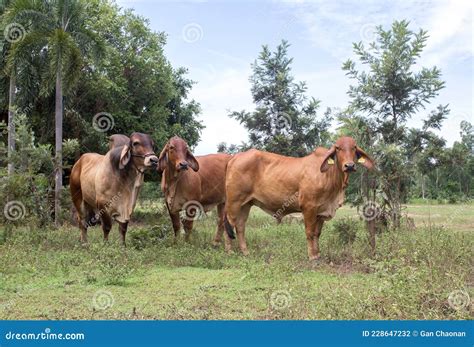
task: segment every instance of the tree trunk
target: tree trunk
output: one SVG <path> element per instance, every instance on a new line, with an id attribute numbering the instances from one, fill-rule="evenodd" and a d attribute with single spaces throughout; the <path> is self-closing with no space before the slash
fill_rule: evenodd
<path id="1" fill-rule="evenodd" d="M 424 176 L 422 173 L 421 180 L 422 195 L 422 199 L 425 200 L 425 189 L 424 180 Z"/>
<path id="2" fill-rule="evenodd" d="M 15 150 L 15 113 L 14 106 L 15 102 L 16 82 L 16 72 L 14 68 L 10 77 L 9 92 L 9 96 L 8 119 L 8 175 L 11 176 L 14 172 L 14 165 L 11 161 L 12 154 Z"/>
<path id="3" fill-rule="evenodd" d="M 58 228 L 61 222 L 60 214 L 61 210 L 61 206 L 60 202 L 62 187 L 62 145 L 63 111 L 63 103 L 62 84 L 61 71 L 59 70 L 56 76 L 56 84 L 55 107 L 55 148 L 56 152 L 55 159 L 55 209 L 54 207 L 55 224 Z"/>

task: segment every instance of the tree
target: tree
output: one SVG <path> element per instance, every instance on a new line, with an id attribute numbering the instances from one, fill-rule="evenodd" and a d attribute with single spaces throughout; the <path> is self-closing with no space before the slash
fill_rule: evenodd
<path id="1" fill-rule="evenodd" d="M 378 166 L 378 184 L 381 198 L 382 208 L 387 208 L 394 227 L 399 227 L 403 200 L 407 198 L 411 175 L 410 168 L 414 154 L 423 148 L 422 142 L 430 141 L 429 130 L 439 128 L 443 120 L 449 112 L 447 105 L 441 105 L 428 116 L 421 131 L 411 132 L 406 128 L 406 123 L 414 114 L 423 110 L 444 86 L 438 67 L 416 69 L 416 64 L 428 38 L 427 32 L 421 29 L 416 33 L 409 30 L 407 21 L 395 21 L 388 31 L 378 26 L 376 41 L 365 47 L 361 42 L 353 44 L 354 52 L 365 68 L 358 70 L 355 62 L 349 59 L 342 65 L 346 75 L 356 83 L 349 88 L 348 94 L 351 99 L 348 112 L 357 112 L 371 121 L 374 135 L 372 151 Z M 409 138 L 412 146 L 405 146 Z M 413 145 L 420 142 L 418 147 Z"/>
<path id="2" fill-rule="evenodd" d="M 14 166 L 11 160 L 12 155 L 15 150 L 15 122 L 14 111 L 16 88 L 16 72 L 15 65 L 9 69 L 4 68 L 3 74 L 8 77 L 9 82 L 8 85 L 8 145 L 7 143 L 9 163 L 8 164 L 8 174 L 11 175 L 14 171 Z M 9 4 L 9 1 L 4 1 L 0 6 L 0 13 L 2 13 L 0 20 L 0 31 L 5 34 L 1 38 L 1 58 L 2 66 L 6 66 L 6 60 L 11 48 L 8 26 L 11 23 L 8 23 L 4 15 L 5 10 Z"/>
<path id="3" fill-rule="evenodd" d="M 85 26 L 86 18 L 86 3 L 81 0 L 46 0 L 42 1 L 26 0 L 14 0 L 8 10 L 10 20 L 25 20 L 36 23 L 25 35 L 24 39 L 20 41 L 15 49 L 21 50 L 27 47 L 39 47 L 39 52 L 45 56 L 48 63 L 45 73 L 42 91 L 45 95 L 55 89 L 55 208 L 55 224 L 60 225 L 60 200 L 62 188 L 62 153 L 63 131 L 63 94 L 71 89 L 77 81 L 84 66 L 84 56 L 98 56 L 104 48 L 97 36 Z"/>
<path id="4" fill-rule="evenodd" d="M 252 95 L 257 109 L 252 112 L 243 111 L 239 112 L 232 112 L 229 116 L 238 120 L 250 133 L 250 142 L 248 146 L 287 155 L 304 156 L 318 144 L 324 144 L 328 139 L 328 128 L 331 120 L 328 113 L 323 119 L 318 120 L 316 114 L 319 107 L 319 101 L 313 98 L 308 99 L 306 95 L 307 88 L 304 82 L 295 82 L 291 72 L 292 58 L 288 57 L 289 44 L 283 40 L 274 53 L 270 52 L 268 46 L 264 46 L 258 58 L 252 65 L 253 74 L 250 78 Z"/>

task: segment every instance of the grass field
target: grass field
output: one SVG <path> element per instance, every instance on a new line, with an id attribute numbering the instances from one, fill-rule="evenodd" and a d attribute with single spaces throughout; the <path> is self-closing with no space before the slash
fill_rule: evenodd
<path id="1" fill-rule="evenodd" d="M 209 216 L 195 223 L 195 230 L 190 244 L 180 240 L 174 244 L 168 219 L 157 220 L 155 211 L 163 208 L 160 204 L 144 204 L 138 207 L 127 236 L 128 247 L 119 246 L 117 226 L 112 230 L 110 243 L 104 245 L 99 227 L 89 229 L 89 246 L 79 245 L 79 230 L 73 226 L 66 226 L 58 230 L 18 227 L 0 247 L 0 319 L 473 319 L 473 304 L 466 302 L 466 294 L 474 298 L 473 285 L 474 205 L 409 205 L 406 213 L 415 220 L 416 227 L 377 235 L 377 255 L 370 257 L 366 232 L 354 209 L 345 207 L 338 211 L 336 218 L 324 226 L 321 238 L 322 262 L 317 264 L 307 261 L 304 227 L 298 222 L 277 224 L 269 216 L 254 207 L 248 223 L 247 238 L 251 255 L 245 258 L 238 253 L 227 255 L 222 248 L 213 248 L 210 243 L 215 229 L 214 216 Z M 353 242 L 344 241 L 337 226 L 338 220 L 349 218 L 356 236 Z"/>

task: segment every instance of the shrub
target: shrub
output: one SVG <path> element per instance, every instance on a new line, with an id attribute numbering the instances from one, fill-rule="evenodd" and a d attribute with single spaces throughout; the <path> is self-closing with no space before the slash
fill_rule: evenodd
<path id="1" fill-rule="evenodd" d="M 334 221 L 333 223 L 333 227 L 340 241 L 344 245 L 351 244 L 356 240 L 357 232 L 360 227 L 360 222 L 353 218 L 349 217 L 345 217 Z"/>

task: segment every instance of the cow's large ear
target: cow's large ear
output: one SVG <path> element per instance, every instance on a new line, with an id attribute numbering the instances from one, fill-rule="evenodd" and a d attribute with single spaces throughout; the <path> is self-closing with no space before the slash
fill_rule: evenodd
<path id="1" fill-rule="evenodd" d="M 162 173 L 166 168 L 168 161 L 168 153 L 167 155 L 168 149 L 168 144 L 166 144 L 160 154 L 157 167 L 157 171 L 160 173 Z"/>
<path id="2" fill-rule="evenodd" d="M 186 160 L 191 168 L 196 172 L 199 170 L 199 164 L 195 157 L 193 155 L 188 149 L 187 151 Z"/>
<path id="3" fill-rule="evenodd" d="M 131 158 L 131 155 L 130 146 L 126 145 L 124 145 L 121 152 L 120 156 L 119 165 L 119 169 L 124 169 L 129 162 Z"/>
<path id="4" fill-rule="evenodd" d="M 361 164 L 367 168 L 368 170 L 372 170 L 375 166 L 374 162 L 371 157 L 366 154 L 362 149 L 357 146 L 356 149 L 357 162 Z"/>
<path id="5" fill-rule="evenodd" d="M 328 151 L 323 159 L 320 169 L 321 172 L 325 172 L 329 169 L 330 165 L 333 165 L 334 163 L 335 156 L 336 152 L 336 147 L 333 145 Z M 332 160 L 332 164 L 331 162 Z"/>

